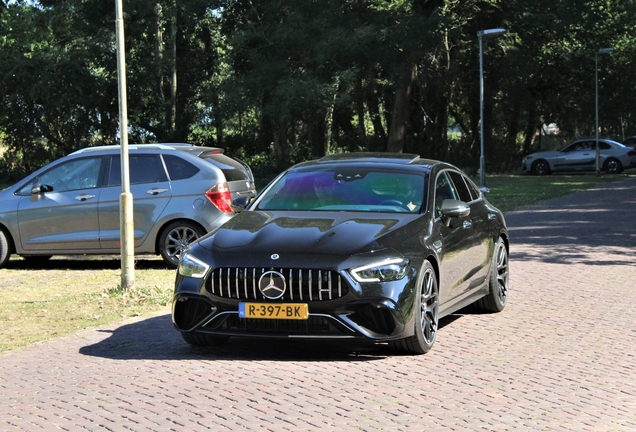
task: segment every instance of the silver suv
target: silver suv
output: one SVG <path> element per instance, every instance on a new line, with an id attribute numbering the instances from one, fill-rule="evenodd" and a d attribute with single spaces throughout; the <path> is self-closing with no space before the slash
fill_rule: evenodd
<path id="1" fill-rule="evenodd" d="M 103 146 L 82 149 L 45 166 L 13 186 L 0 191 L 0 267 L 5 266 L 14 252 L 28 260 L 48 259 L 53 255 L 78 255 L 117 254 L 121 253 L 120 232 L 121 161 L 119 146 Z M 193 241 L 231 218 L 241 207 L 232 205 L 237 199 L 244 204 L 256 195 L 253 175 L 249 167 L 241 161 L 223 154 L 223 149 L 180 144 L 129 145 L 130 190 L 133 196 L 135 254 L 160 254 L 169 267 L 176 268 L 181 252 Z"/>

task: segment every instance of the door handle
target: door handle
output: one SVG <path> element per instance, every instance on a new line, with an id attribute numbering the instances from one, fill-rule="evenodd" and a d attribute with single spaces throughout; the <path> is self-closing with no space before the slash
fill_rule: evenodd
<path id="1" fill-rule="evenodd" d="M 167 189 L 152 189 L 147 191 L 147 194 L 154 195 L 158 195 L 158 194 L 167 192 Z"/>
<path id="2" fill-rule="evenodd" d="M 90 199 L 95 198 L 95 195 L 80 195 L 75 197 L 75 200 L 82 201 L 86 201 Z"/>

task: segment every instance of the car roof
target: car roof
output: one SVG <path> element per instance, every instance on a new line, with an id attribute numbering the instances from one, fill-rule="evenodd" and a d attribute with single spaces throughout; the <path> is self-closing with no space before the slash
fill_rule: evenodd
<path id="1" fill-rule="evenodd" d="M 419 171 L 426 171 L 430 170 L 435 166 L 441 168 L 447 168 L 458 169 L 450 164 L 436 160 L 421 158 L 418 154 L 404 153 L 361 152 L 352 152 L 327 155 L 319 159 L 303 162 L 296 165 L 290 169 L 314 167 L 324 165 L 368 165 L 366 166 L 381 165 L 387 167 L 391 166 L 395 168 L 401 167 Z"/>
<path id="2" fill-rule="evenodd" d="M 198 156 L 204 153 L 221 154 L 225 151 L 221 148 L 215 147 L 198 146 L 188 143 L 151 143 L 147 144 L 128 144 L 128 150 L 180 150 Z M 122 146 L 118 145 L 107 145 L 103 146 L 99 146 L 87 147 L 76 151 L 70 154 L 73 155 L 97 152 L 120 150 Z"/>
<path id="3" fill-rule="evenodd" d="M 575 143 L 580 142 L 596 141 L 596 140 L 595 136 L 591 138 L 583 138 L 575 140 L 569 143 L 568 146 Z M 604 142 L 610 143 L 613 144 L 617 144 L 620 146 L 624 145 L 619 142 L 609 138 L 600 138 L 597 140 Z"/>

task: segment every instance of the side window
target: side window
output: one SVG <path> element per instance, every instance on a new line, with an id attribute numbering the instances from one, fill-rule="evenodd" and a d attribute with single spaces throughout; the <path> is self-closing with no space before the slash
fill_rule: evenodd
<path id="1" fill-rule="evenodd" d="M 153 183 L 167 181 L 167 176 L 161 159 L 159 155 L 129 155 L 130 184 L 149 183 Z M 120 156 L 115 156 L 111 158 L 111 164 L 108 177 L 108 186 L 114 186 L 121 185 L 121 161 Z"/>
<path id="2" fill-rule="evenodd" d="M 458 199 L 458 196 L 446 171 L 439 174 L 436 180 L 435 195 L 435 216 L 440 218 L 441 214 L 441 210 L 442 202 L 446 199 Z"/>
<path id="3" fill-rule="evenodd" d="M 93 188 L 97 187 L 102 161 L 102 157 L 94 157 L 74 160 L 58 165 L 49 171 L 41 175 L 37 181 L 41 184 L 51 186 L 54 191 L 61 192 L 73 190 Z M 24 192 L 25 188 L 19 192 Z"/>
<path id="4" fill-rule="evenodd" d="M 459 199 L 467 203 L 473 200 L 470 192 L 465 182 L 463 177 L 460 173 L 453 171 L 448 171 L 449 174 L 459 195 Z"/>
<path id="5" fill-rule="evenodd" d="M 481 197 L 481 193 L 479 189 L 477 187 L 469 178 L 465 177 L 464 178 L 465 182 L 471 194 L 472 198 L 472 200 L 476 200 L 480 198 Z"/>
<path id="6" fill-rule="evenodd" d="M 173 155 L 164 155 L 163 157 L 169 176 L 171 180 L 181 180 L 190 178 L 197 174 L 201 170 L 189 162 L 185 160 L 180 157 Z"/>

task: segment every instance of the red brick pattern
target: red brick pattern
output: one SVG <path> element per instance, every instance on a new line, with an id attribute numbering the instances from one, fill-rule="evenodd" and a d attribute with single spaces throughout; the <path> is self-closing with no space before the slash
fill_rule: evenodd
<path id="1" fill-rule="evenodd" d="M 228 345 L 217 349 L 194 349 L 183 343 L 166 314 L 61 338 L 0 356 L 0 431 L 77 430 L 98 431 L 217 431 L 262 430 L 266 431 L 349 430 L 380 431 L 422 430 L 439 431 L 636 431 L 636 177 L 626 181 L 555 200 L 507 215 L 511 238 L 511 286 L 508 304 L 502 314 L 458 314 L 443 320 L 434 349 L 424 356 L 393 356 L 382 347 L 336 343 L 232 339 Z"/>

